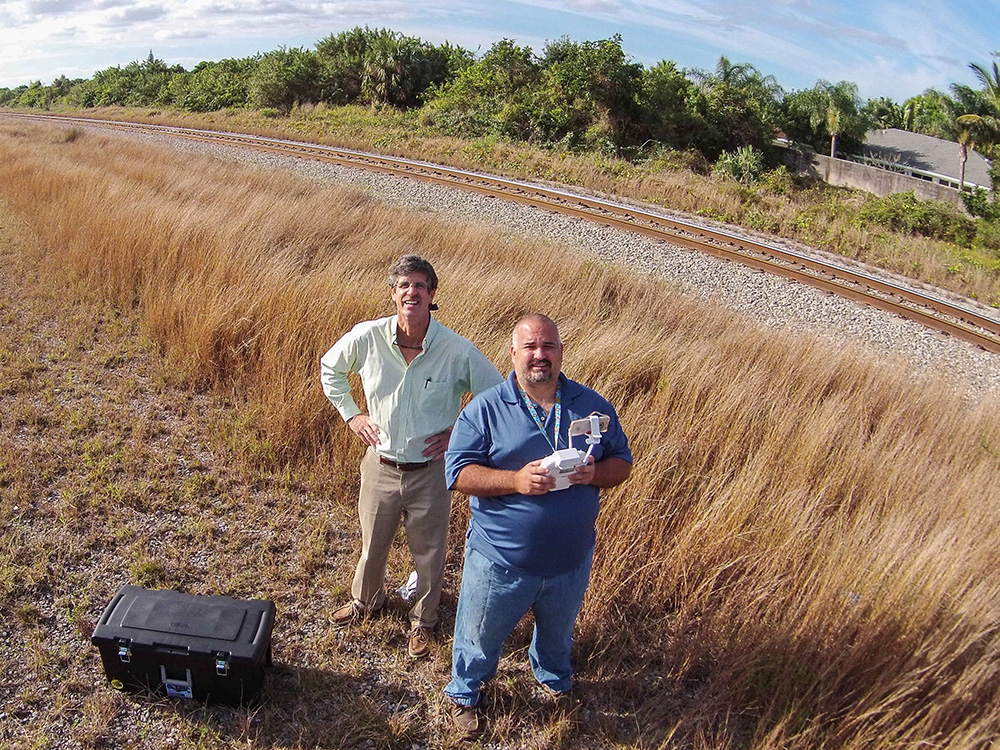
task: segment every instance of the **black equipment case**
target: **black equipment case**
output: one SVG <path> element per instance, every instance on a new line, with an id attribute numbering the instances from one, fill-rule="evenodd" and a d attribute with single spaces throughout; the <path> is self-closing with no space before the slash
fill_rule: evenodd
<path id="1" fill-rule="evenodd" d="M 172 697 L 193 698 L 232 705 L 245 705 L 253 701 L 262 686 L 265 668 L 271 664 L 271 635 L 275 617 L 274 603 L 264 600 L 238 600 L 223 596 L 197 596 L 166 590 L 149 590 L 125 584 L 108 604 L 92 635 L 92 643 L 99 648 L 105 672 L 112 687 L 121 690 L 147 690 L 163 692 Z"/>

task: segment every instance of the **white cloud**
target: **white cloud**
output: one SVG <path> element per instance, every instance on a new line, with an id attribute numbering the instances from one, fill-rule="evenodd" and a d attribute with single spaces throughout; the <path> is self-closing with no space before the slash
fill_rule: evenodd
<path id="1" fill-rule="evenodd" d="M 54 15 L 92 6 L 91 0 L 30 0 L 24 4 L 26 13 L 30 16 L 50 15 Z"/>
<path id="2" fill-rule="evenodd" d="M 145 23 L 162 19 L 169 14 L 165 7 L 149 5 L 150 6 L 137 6 L 106 15 L 101 23 L 102 27 L 129 30 Z"/>
<path id="3" fill-rule="evenodd" d="M 208 28 L 195 29 L 174 28 L 167 30 L 160 30 L 155 33 L 154 37 L 159 41 L 169 42 L 195 40 L 206 39 L 211 38 L 212 33 Z"/>

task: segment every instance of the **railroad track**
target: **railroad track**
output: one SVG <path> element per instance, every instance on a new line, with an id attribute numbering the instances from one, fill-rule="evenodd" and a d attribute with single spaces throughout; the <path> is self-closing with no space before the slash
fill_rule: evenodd
<path id="1" fill-rule="evenodd" d="M 580 218 L 729 260 L 899 315 L 992 352 L 1000 354 L 1000 321 L 930 293 L 922 292 L 811 256 L 701 225 L 619 203 L 519 181 L 424 162 L 290 140 L 198 129 L 50 115 L 4 113 L 0 116 L 64 122 L 141 133 L 148 133 L 253 149 L 286 156 L 292 156 L 432 182 Z"/>

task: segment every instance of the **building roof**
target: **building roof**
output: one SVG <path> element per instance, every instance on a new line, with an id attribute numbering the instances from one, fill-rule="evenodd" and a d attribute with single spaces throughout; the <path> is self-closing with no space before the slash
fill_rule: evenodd
<path id="1" fill-rule="evenodd" d="M 913 169 L 949 177 L 957 182 L 960 175 L 959 146 L 954 142 L 898 129 L 869 130 L 864 148 L 864 156 L 883 160 Z M 964 180 L 990 189 L 991 185 L 989 173 L 990 163 L 987 159 L 973 150 L 969 149 Z"/>

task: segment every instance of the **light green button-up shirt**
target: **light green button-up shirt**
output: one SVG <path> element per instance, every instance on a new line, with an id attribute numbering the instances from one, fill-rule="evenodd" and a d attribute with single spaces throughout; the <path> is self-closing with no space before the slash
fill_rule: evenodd
<path id="1" fill-rule="evenodd" d="M 381 430 L 381 439 L 375 450 L 380 455 L 399 463 L 422 462 L 427 460 L 423 453 L 426 438 L 452 427 L 460 411 L 462 396 L 468 392 L 476 394 L 504 380 L 496 367 L 469 341 L 432 319 L 422 345 L 423 349 L 408 365 L 396 343 L 397 317 L 393 316 L 360 323 L 338 341 L 321 359 L 321 378 L 325 394 L 346 421 L 362 412 L 351 395 L 348 373 L 354 372 L 360 375 L 370 417 Z"/>

